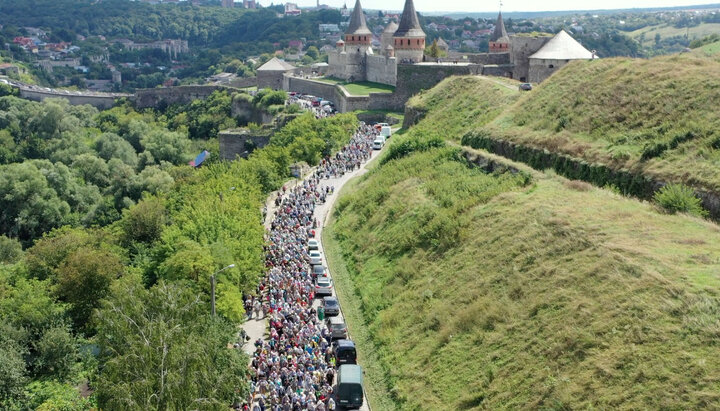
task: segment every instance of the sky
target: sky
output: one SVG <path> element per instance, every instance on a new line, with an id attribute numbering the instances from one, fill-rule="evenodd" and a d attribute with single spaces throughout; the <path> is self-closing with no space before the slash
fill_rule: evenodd
<path id="1" fill-rule="evenodd" d="M 502 11 L 541 11 L 574 10 L 612 9 L 631 8 L 668 7 L 720 3 L 720 0 L 705 1 L 701 0 L 594 0 L 503 0 Z M 493 12 L 498 10 L 500 2 L 485 0 L 414 0 L 417 12 L 438 12 L 442 11 L 457 12 Z M 364 9 L 402 10 L 405 0 L 360 0 Z M 345 0 L 320 0 L 320 4 L 326 4 L 332 7 L 341 7 Z M 315 0 L 289 0 L 296 3 L 301 7 L 315 6 Z M 354 6 L 355 0 L 347 0 L 347 5 L 350 9 Z M 272 0 L 260 0 L 261 5 L 269 5 Z M 284 3 L 286 0 L 274 0 L 276 4 L 280 2 Z"/>

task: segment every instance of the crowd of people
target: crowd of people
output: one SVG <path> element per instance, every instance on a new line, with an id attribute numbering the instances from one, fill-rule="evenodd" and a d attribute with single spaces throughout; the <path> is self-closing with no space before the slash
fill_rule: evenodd
<path id="1" fill-rule="evenodd" d="M 292 189 L 282 188 L 275 203 L 277 208 L 270 226 L 266 256 L 267 276 L 262 279 L 257 290 L 257 298 L 245 302 L 248 315 L 267 318 L 269 325 L 269 338 L 254 340 L 255 350 L 251 364 L 251 398 L 243 405 L 244 409 L 280 411 L 308 410 L 313 411 L 335 410 L 337 405 L 333 396 L 333 386 L 336 370 L 330 332 L 313 307 L 314 287 L 307 247 L 308 240 L 314 236 L 314 230 L 317 225 L 316 207 L 335 191 L 327 180 L 358 168 L 370 158 L 377 129 L 361 123 L 350 142 L 335 155 L 324 159 L 313 174 Z"/>

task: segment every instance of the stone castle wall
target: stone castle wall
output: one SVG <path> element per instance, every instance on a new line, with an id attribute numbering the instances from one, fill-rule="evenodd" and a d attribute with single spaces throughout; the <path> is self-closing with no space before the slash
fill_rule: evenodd
<path id="1" fill-rule="evenodd" d="M 366 76 L 364 47 L 350 46 L 346 46 L 345 52 L 338 51 L 328 53 L 328 75 L 350 81 L 366 81 Z"/>
<path id="2" fill-rule="evenodd" d="M 569 60 L 538 59 L 530 59 L 529 68 L 529 74 L 528 81 L 534 83 L 539 83 L 551 76 L 555 72 L 569 63 Z"/>
<path id="3" fill-rule="evenodd" d="M 134 100 L 136 108 L 160 108 L 174 104 L 187 104 L 196 99 L 204 99 L 210 96 L 214 91 L 221 90 L 235 91 L 235 89 L 223 86 L 212 85 L 202 86 L 199 85 L 195 86 L 183 86 L 162 88 L 144 89 L 136 90 Z"/>
<path id="4" fill-rule="evenodd" d="M 549 41 L 553 37 L 544 37 L 540 36 L 536 37 L 512 36 L 511 38 L 510 59 L 510 63 L 515 65 L 513 72 L 513 78 L 526 82 L 530 81 L 530 66 L 529 57 L 536 52 Z"/>
<path id="5" fill-rule="evenodd" d="M 59 98 L 67 100 L 72 105 L 83 105 L 87 104 L 102 110 L 112 108 L 116 99 L 122 97 L 128 97 L 131 95 L 114 95 L 108 94 L 104 95 L 100 94 L 79 94 L 81 95 L 59 93 L 55 91 L 32 90 L 21 87 L 20 90 L 20 97 L 34 101 L 42 101 L 48 98 Z"/>
<path id="6" fill-rule="evenodd" d="M 366 75 L 367 81 L 396 86 L 397 69 L 397 60 L 393 57 L 386 57 L 382 55 L 374 55 L 372 56 L 368 56 L 366 60 L 367 64 L 367 70 Z"/>

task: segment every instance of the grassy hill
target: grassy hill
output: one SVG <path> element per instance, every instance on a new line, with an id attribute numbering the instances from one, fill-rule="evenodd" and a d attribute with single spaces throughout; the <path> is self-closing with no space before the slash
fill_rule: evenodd
<path id="1" fill-rule="evenodd" d="M 680 182 L 699 188 L 720 192 L 720 65 L 718 56 L 706 56 L 699 52 L 648 59 L 605 59 L 589 62 L 574 62 L 525 95 L 517 102 L 480 131 L 495 139 L 502 139 L 567 155 L 592 163 L 604 164 L 616 170 L 626 169 L 662 181 Z M 465 95 L 452 95 L 448 99 L 462 99 Z"/>
<path id="2" fill-rule="evenodd" d="M 351 332 L 365 335 L 371 342 L 362 347 L 379 360 L 382 376 L 369 375 L 368 384 L 383 384 L 399 409 L 576 409 L 580 408 L 691 409 L 720 407 L 720 298 L 720 229 L 714 224 L 691 217 L 661 214 L 652 206 L 582 183 L 534 171 L 531 185 L 521 174 L 484 174 L 465 165 L 451 148 L 435 148 L 383 163 L 342 191 L 332 223 L 323 238 L 333 273 L 352 285 L 360 303 L 361 317 L 348 319 Z M 331 257 L 340 250 L 345 263 Z"/>
<path id="3" fill-rule="evenodd" d="M 511 80 L 500 78 L 476 76 L 457 76 L 447 78 L 430 90 L 426 90 L 411 98 L 406 105 L 406 118 L 415 122 L 428 115 L 427 121 L 421 122 L 412 129 L 414 134 L 425 133 L 438 134 L 445 138 L 451 138 L 462 135 L 473 127 L 488 123 L 519 98 L 518 83 Z"/>
<path id="4" fill-rule="evenodd" d="M 720 33 L 720 23 L 702 23 L 696 26 L 688 28 L 677 28 L 670 24 L 663 24 L 646 27 L 627 33 L 632 38 L 639 41 L 642 39 L 642 45 L 648 47 L 654 44 L 656 35 L 660 34 L 661 38 L 675 37 L 679 36 L 683 37 L 687 36 L 689 40 L 700 39 L 708 35 L 715 33 Z"/>

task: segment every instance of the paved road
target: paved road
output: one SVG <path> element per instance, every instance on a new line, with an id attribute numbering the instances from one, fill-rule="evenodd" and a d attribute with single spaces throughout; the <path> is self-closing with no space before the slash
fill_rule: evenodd
<path id="1" fill-rule="evenodd" d="M 320 187 L 330 186 L 334 186 L 335 191 L 332 195 L 328 196 L 325 203 L 316 206 L 315 211 L 315 215 L 319 223 L 315 238 L 321 240 L 323 228 L 327 221 L 331 210 L 338 196 L 340 189 L 351 179 L 366 173 L 368 171 L 367 166 L 376 159 L 381 151 L 373 151 L 370 160 L 362 165 L 360 169 L 347 173 L 341 177 L 320 181 Z M 250 361 L 252 361 L 252 355 L 255 351 L 254 342 L 259 339 L 265 340 L 267 338 L 268 324 L 266 318 L 253 318 L 243 323 L 242 327 L 250 338 L 244 345 L 242 350 L 250 356 Z M 274 201 L 277 196 L 277 192 L 273 192 L 268 198 L 266 203 L 267 215 L 265 221 L 266 230 L 270 228 L 270 224 L 273 220 L 276 209 Z M 371 411 L 366 397 L 360 411 Z M 285 184 L 289 188 L 293 187 L 298 181 L 297 179 Z M 320 306 L 320 300 L 315 298 L 313 305 L 316 309 Z M 322 243 L 319 250 L 323 251 Z M 336 296 L 334 289 L 332 294 Z M 332 278 L 332 271 L 329 276 Z M 327 261 L 324 262 L 327 267 Z M 341 312 L 340 317 L 343 318 Z"/>

